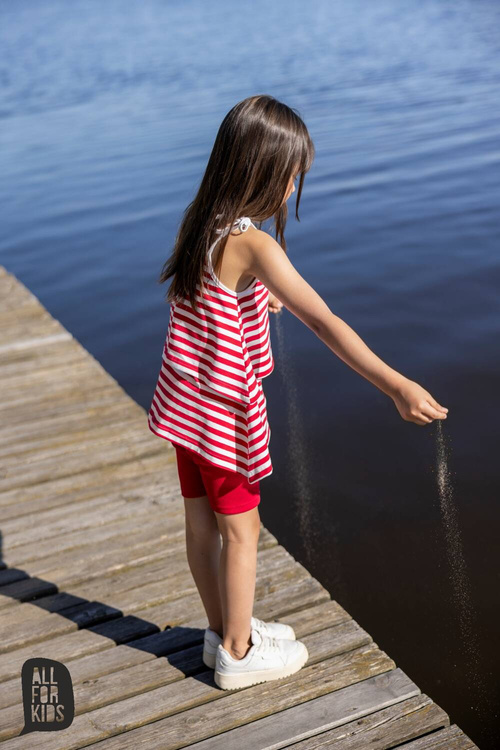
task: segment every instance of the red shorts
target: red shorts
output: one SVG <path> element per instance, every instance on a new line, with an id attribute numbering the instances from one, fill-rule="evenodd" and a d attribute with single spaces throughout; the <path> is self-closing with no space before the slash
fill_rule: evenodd
<path id="1" fill-rule="evenodd" d="M 260 481 L 250 484 L 245 476 L 239 472 L 229 470 L 211 463 L 197 452 L 177 443 L 171 441 L 176 451 L 177 465 L 182 495 L 186 498 L 195 498 L 207 496 L 212 510 L 224 514 L 232 514 L 241 513 L 252 509 L 260 504 Z"/>

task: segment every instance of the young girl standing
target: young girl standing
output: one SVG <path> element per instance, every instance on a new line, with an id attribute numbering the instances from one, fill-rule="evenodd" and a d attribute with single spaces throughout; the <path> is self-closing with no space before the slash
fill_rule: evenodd
<path id="1" fill-rule="evenodd" d="M 239 102 L 227 113 L 219 129 L 201 184 L 195 197 L 185 211 L 170 259 L 163 266 L 160 283 L 173 276 L 167 297 L 171 307 L 162 365 L 148 416 L 150 431 L 174 444 L 186 518 L 186 545 L 188 562 L 208 618 L 203 651 L 204 664 L 215 668 L 214 681 L 223 689 L 239 688 L 294 674 L 308 661 L 308 651 L 288 624 L 262 621 L 252 615 L 256 579 L 257 545 L 260 528 L 260 480 L 273 473 L 269 447 L 271 433 L 261 381 L 275 369 L 269 330 L 269 311 L 278 312 L 283 305 L 315 333 L 333 353 L 391 398 L 403 419 L 421 425 L 446 417 L 447 411 L 430 393 L 383 362 L 341 318 L 337 317 L 288 260 L 284 236 L 288 201 L 299 178 L 295 213 L 297 217 L 304 178 L 314 159 L 314 147 L 304 122 L 294 109 L 268 95 L 256 95 Z M 274 218 L 276 240 L 260 228 L 263 221 Z"/>

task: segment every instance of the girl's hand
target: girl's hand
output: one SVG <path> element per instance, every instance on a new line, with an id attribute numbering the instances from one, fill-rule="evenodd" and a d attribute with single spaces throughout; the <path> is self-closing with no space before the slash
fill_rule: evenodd
<path id="1" fill-rule="evenodd" d="M 272 294 L 269 292 L 268 308 L 269 312 L 278 313 L 283 309 L 283 303 L 279 300 Z"/>
<path id="2" fill-rule="evenodd" d="M 415 382 L 405 378 L 402 383 L 392 395 L 394 402 L 400 414 L 405 421 L 413 422 L 420 425 L 424 425 L 432 422 L 436 419 L 446 419 L 447 415 L 448 409 L 442 406 L 432 397 L 430 393 Z"/>

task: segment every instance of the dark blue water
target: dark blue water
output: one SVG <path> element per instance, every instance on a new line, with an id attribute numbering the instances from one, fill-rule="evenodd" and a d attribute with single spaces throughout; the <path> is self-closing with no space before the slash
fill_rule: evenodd
<path id="1" fill-rule="evenodd" d="M 277 367 L 265 384 L 272 430 L 273 474 L 262 483 L 261 520 L 419 685 L 482 749 L 497 747 L 500 656 L 498 645 L 499 522 L 498 417 L 500 302 L 499 214 L 500 174 L 500 5 L 492 0 L 317 0 L 313 3 L 280 0 L 251 3 L 142 0 L 26 1 L 0 4 L 0 120 L 1 182 L 0 262 L 19 277 L 139 403 L 148 409 L 159 369 L 169 312 L 157 276 L 171 249 L 180 217 L 197 188 L 219 124 L 229 108 L 248 94 L 271 93 L 300 111 L 317 146 L 316 160 L 305 182 L 300 223 L 294 222 L 292 197 L 287 237 L 291 261 L 327 302 L 387 363 L 426 388 L 451 411 L 443 429 L 451 448 L 449 467 L 476 623 L 473 635 L 480 656 L 473 681 L 453 586 L 436 478 L 436 424 L 423 427 L 404 422 L 390 399 L 348 367 L 287 310 L 271 324 Z"/>

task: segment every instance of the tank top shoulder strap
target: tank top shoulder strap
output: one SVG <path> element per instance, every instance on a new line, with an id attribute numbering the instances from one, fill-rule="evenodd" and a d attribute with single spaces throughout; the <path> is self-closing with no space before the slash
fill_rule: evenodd
<path id="1" fill-rule="evenodd" d="M 252 222 L 250 217 L 240 217 L 234 221 L 233 225 L 233 229 L 239 228 L 243 232 L 247 231 L 250 226 L 256 226 Z M 221 236 L 224 236 L 229 230 L 229 224 L 223 229 L 216 229 L 215 232 Z"/>
<path id="2" fill-rule="evenodd" d="M 233 224 L 233 229 L 239 229 L 243 232 L 247 231 L 250 226 L 256 228 L 252 221 L 250 217 L 238 217 Z M 222 237 L 228 233 L 230 229 L 228 224 L 224 229 L 217 229 L 215 230 L 217 237 L 209 249 L 208 254 L 208 258 L 210 264 L 211 262 L 212 253 L 217 243 Z"/>

